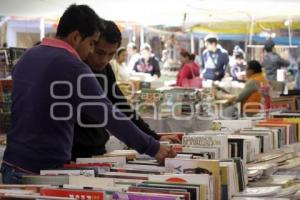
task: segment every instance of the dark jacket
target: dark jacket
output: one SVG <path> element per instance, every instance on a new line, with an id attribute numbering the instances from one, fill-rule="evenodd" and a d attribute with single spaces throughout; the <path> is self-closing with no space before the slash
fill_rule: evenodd
<path id="1" fill-rule="evenodd" d="M 93 155 L 100 155 L 106 153 L 105 144 L 109 138 L 108 132 L 103 128 L 87 128 L 81 127 L 76 123 L 74 131 L 74 140 L 72 154 L 72 158 L 73 160 L 78 157 L 90 157 Z M 134 109 L 131 108 L 130 104 L 128 104 L 126 99 L 120 89 L 117 85 L 114 87 L 116 80 L 114 73 L 110 64 L 108 64 L 104 70 L 97 74 L 103 74 L 107 79 L 107 92 L 106 90 L 107 97 L 110 101 L 127 116 L 132 116 L 132 122 L 139 128 L 147 134 L 153 137 L 154 139 L 159 140 L 160 136 L 156 134 L 153 130 L 151 130 L 148 124 L 146 124 L 140 116 L 138 116 Z M 82 116 L 83 120 L 88 123 L 93 123 L 92 119 L 86 116 Z M 103 89 L 104 84 L 103 79 L 97 77 L 97 79 L 102 87 Z M 124 113 L 123 111 L 128 111 Z M 115 104 L 118 103 L 118 105 Z"/>
<path id="2" fill-rule="evenodd" d="M 270 52 L 265 55 L 265 56 L 262 64 L 265 70 L 267 79 L 271 81 L 276 81 L 277 79 L 277 69 L 279 69 L 282 67 L 287 67 L 289 64 L 289 62 L 283 59 L 279 56 L 279 54 L 272 52 Z"/>
<path id="3" fill-rule="evenodd" d="M 146 62 L 145 64 L 145 60 L 142 58 L 137 61 L 134 66 L 133 70 L 137 72 L 150 73 L 153 77 L 153 75 L 157 75 L 159 78 L 161 74 L 160 71 L 159 61 L 154 57 L 150 57 L 147 64 Z"/>
<path id="4" fill-rule="evenodd" d="M 202 65 L 204 68 L 204 78 L 208 80 L 219 80 L 219 81 L 224 77 L 226 68 L 228 64 L 229 60 L 228 54 L 225 50 L 221 49 L 217 49 L 216 52 L 211 52 L 207 50 L 204 51 L 202 57 Z"/>

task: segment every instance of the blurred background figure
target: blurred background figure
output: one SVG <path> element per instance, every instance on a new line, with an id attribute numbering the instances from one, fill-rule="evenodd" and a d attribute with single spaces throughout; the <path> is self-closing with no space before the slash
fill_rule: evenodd
<path id="1" fill-rule="evenodd" d="M 161 68 L 164 69 L 164 68 L 168 68 L 169 66 L 169 60 L 170 60 L 168 56 L 168 50 L 166 49 L 165 48 L 162 52 L 161 62 L 162 66 Z"/>
<path id="2" fill-rule="evenodd" d="M 127 56 L 128 56 L 126 48 L 122 47 L 120 47 L 116 52 L 115 58 L 110 62 L 111 65 L 115 75 L 117 81 L 120 82 L 128 81 L 130 78 L 130 71 L 127 67 L 126 64 Z"/>
<path id="3" fill-rule="evenodd" d="M 160 68 L 158 59 L 151 53 L 151 47 L 149 44 L 145 43 L 141 46 L 140 50 L 141 52 L 141 57 L 135 64 L 133 70 L 137 72 L 149 73 L 150 74 L 153 76 L 160 77 Z"/>
<path id="4" fill-rule="evenodd" d="M 225 74 L 225 71 L 229 62 L 229 57 L 227 51 L 222 48 L 221 47 L 218 43 L 218 39 L 216 35 L 214 34 L 210 34 L 205 37 L 205 43 L 206 49 L 203 53 L 202 58 L 202 65 L 204 69 L 203 74 L 204 79 L 209 80 L 216 80 L 221 81 Z"/>
<path id="5" fill-rule="evenodd" d="M 135 43 L 128 43 L 127 48 L 128 57 L 127 60 L 127 65 L 130 70 L 133 70 L 133 68 L 135 64 L 140 58 L 141 57 L 138 51 L 137 47 Z"/>
<path id="6" fill-rule="evenodd" d="M 295 88 L 296 90 L 300 90 L 300 58 L 297 63 L 298 63 L 298 69 L 295 80 Z"/>
<path id="7" fill-rule="evenodd" d="M 266 74 L 266 78 L 270 81 L 276 81 L 277 79 L 277 70 L 281 68 L 282 67 L 287 67 L 289 66 L 289 62 L 280 57 L 281 56 L 277 53 L 276 52 L 275 48 L 275 44 L 272 39 L 269 39 L 265 42 L 264 47 L 265 54 L 264 59 L 262 65 L 264 68 Z"/>
<path id="8" fill-rule="evenodd" d="M 194 58 L 195 60 L 195 56 L 194 54 L 190 54 L 188 51 L 182 50 L 180 53 L 180 57 L 181 67 L 177 75 L 176 86 L 184 86 L 183 83 L 185 79 L 192 79 L 196 77 L 199 77 L 200 73 L 200 69 L 199 65 L 195 63 Z"/>
<path id="9" fill-rule="evenodd" d="M 238 81 L 243 81 L 245 80 L 246 70 L 246 62 L 244 58 L 244 53 L 241 51 L 236 51 L 238 52 L 234 52 L 234 60 L 233 64 L 229 67 L 229 73 L 233 80 Z"/>

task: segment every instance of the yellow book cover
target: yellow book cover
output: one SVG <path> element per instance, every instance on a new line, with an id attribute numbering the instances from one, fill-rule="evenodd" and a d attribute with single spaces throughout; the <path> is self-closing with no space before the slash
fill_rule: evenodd
<path id="1" fill-rule="evenodd" d="M 284 118 L 284 121 L 288 122 L 297 123 L 298 123 L 298 143 L 300 139 L 300 117 L 298 118 Z"/>

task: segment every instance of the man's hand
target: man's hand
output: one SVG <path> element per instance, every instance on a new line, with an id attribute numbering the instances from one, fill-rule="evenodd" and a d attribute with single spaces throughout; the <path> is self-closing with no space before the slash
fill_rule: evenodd
<path id="1" fill-rule="evenodd" d="M 159 150 L 155 156 L 155 158 L 159 163 L 159 164 L 163 165 L 164 163 L 165 158 L 174 158 L 176 155 L 176 153 L 172 147 L 170 146 L 165 145 L 161 144 Z"/>
<path id="2" fill-rule="evenodd" d="M 161 135 L 160 141 L 167 141 L 173 143 L 181 143 L 181 142 L 177 135 L 163 135 L 162 137 Z"/>

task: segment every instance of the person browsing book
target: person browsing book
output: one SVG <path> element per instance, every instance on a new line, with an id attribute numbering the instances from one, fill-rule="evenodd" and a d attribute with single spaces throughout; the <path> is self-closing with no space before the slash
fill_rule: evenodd
<path id="1" fill-rule="evenodd" d="M 44 38 L 41 44 L 28 50 L 20 59 L 16 65 L 12 77 L 13 83 L 11 130 L 7 136 L 7 144 L 4 154 L 1 170 L 3 183 L 8 184 L 14 184 L 21 183 L 23 174 L 38 174 L 41 169 L 50 169 L 59 168 L 71 160 L 71 153 L 73 138 L 73 130 L 76 121 L 83 123 L 80 116 L 85 115 L 95 120 L 96 125 L 104 127 L 124 143 L 140 152 L 153 156 L 159 161 L 170 155 L 171 149 L 162 145 L 156 140 L 139 129 L 118 110 L 112 104 L 106 97 L 93 72 L 82 60 L 86 59 L 89 53 L 93 53 L 95 44 L 99 40 L 100 32 L 104 28 L 103 21 L 91 8 L 85 5 L 70 5 L 63 14 L 58 23 L 56 38 Z M 125 119 L 117 121 L 116 116 Z"/>
<path id="2" fill-rule="evenodd" d="M 113 57 L 120 45 L 122 40 L 122 36 L 116 24 L 111 21 L 105 21 L 105 28 L 102 32 L 100 38 L 95 47 L 94 53 L 90 54 L 86 60 L 86 62 L 94 73 L 104 75 L 107 87 L 104 84 L 104 80 L 101 78 L 96 79 L 104 89 L 109 100 L 127 116 L 131 116 L 131 120 L 137 127 L 156 140 L 175 142 L 179 142 L 179 139 L 175 136 L 160 136 L 148 126 L 130 105 L 127 101 L 120 89 L 116 83 L 116 77 L 109 62 Z M 91 128 L 83 127 L 76 123 L 74 130 L 74 139 L 72 153 L 72 159 L 74 160 L 79 157 L 90 157 L 94 155 L 100 155 L 106 153 L 105 145 L 109 138 L 109 135 L 105 128 Z M 86 123 L 94 123 L 95 120 L 87 116 L 82 116 L 83 121 Z"/>
<path id="3" fill-rule="evenodd" d="M 183 86 L 183 83 L 185 79 L 192 79 L 195 77 L 199 77 L 200 73 L 200 67 L 194 62 L 195 56 L 194 54 L 190 54 L 190 53 L 184 50 L 180 52 L 180 59 L 182 66 L 178 72 L 177 76 L 176 85 L 177 86 Z"/>
<path id="4" fill-rule="evenodd" d="M 227 98 L 229 99 L 229 103 L 236 103 L 241 102 L 242 104 L 242 111 L 249 116 L 257 113 L 261 111 L 259 110 L 265 106 L 261 104 L 262 97 L 260 91 L 261 87 L 268 86 L 268 82 L 262 71 L 262 67 L 260 63 L 256 60 L 252 60 L 247 62 L 246 73 L 246 80 L 247 80 L 244 88 L 241 93 L 237 96 L 228 95 Z"/>

